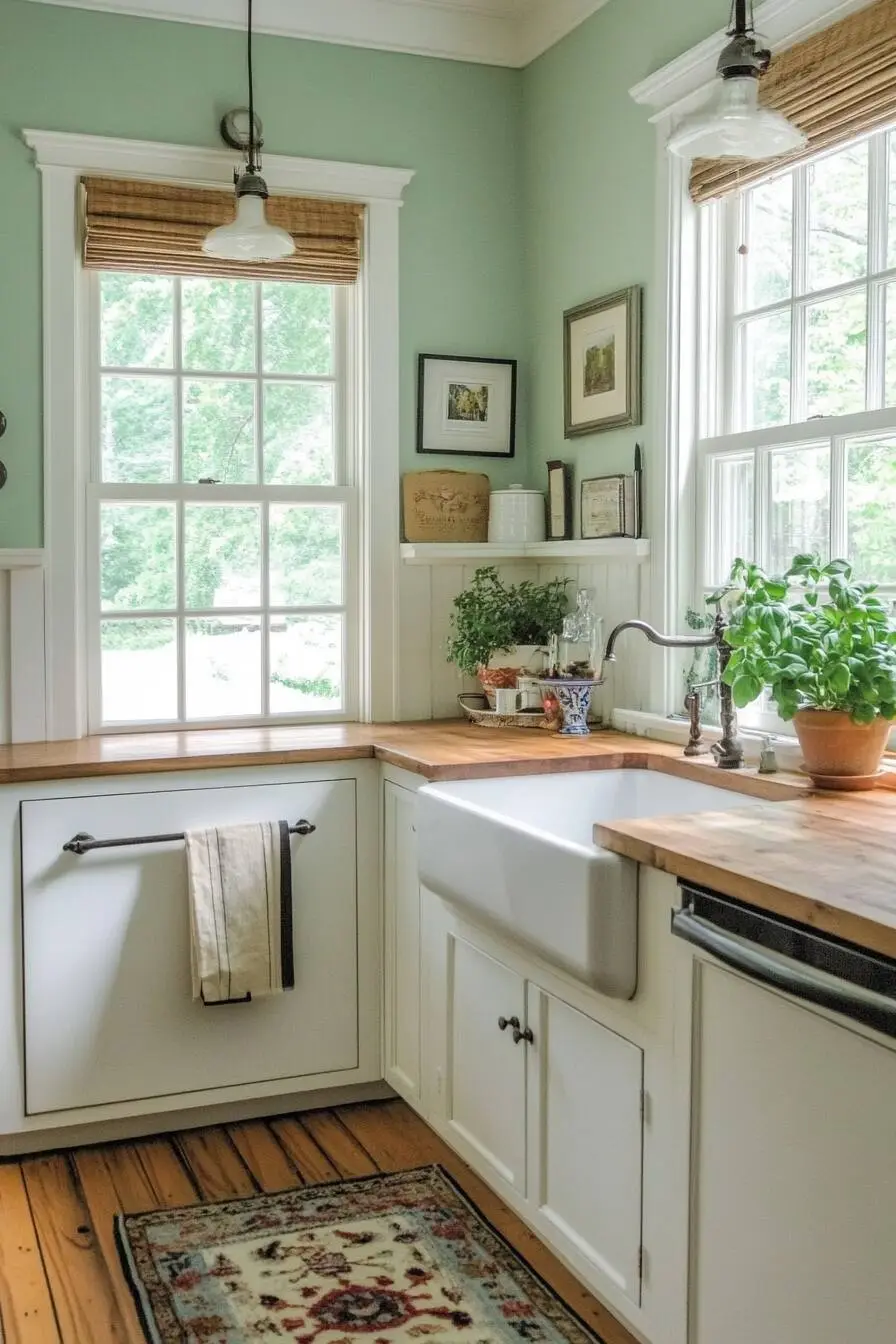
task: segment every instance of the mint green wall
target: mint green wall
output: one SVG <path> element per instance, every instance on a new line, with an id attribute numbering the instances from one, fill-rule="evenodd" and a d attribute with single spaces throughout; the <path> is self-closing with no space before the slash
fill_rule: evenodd
<path id="1" fill-rule="evenodd" d="M 437 465 L 441 458 L 414 456 L 415 359 L 419 351 L 522 357 L 525 353 L 521 201 L 521 73 L 448 61 L 265 37 L 258 39 L 256 69 L 259 101 L 269 152 L 410 167 L 417 171 L 402 212 L 401 306 L 402 342 L 401 451 L 402 468 Z M 25 127 L 217 146 L 217 120 L 226 108 L 244 103 L 244 39 L 234 31 L 145 20 L 13 0 L 0 0 L 0 406 L 10 421 L 0 454 L 9 467 L 9 482 L 0 495 L 0 548 L 41 544 L 41 364 L 38 176 L 18 133 Z M 489 462 L 484 467 L 498 484 L 519 478 L 521 465 Z M 451 466 L 474 464 L 472 459 L 454 459 Z"/>
<path id="2" fill-rule="evenodd" d="M 612 0 L 603 8 L 524 71 L 524 161 L 531 374 L 529 427 L 530 475 L 534 483 L 545 484 L 544 462 L 558 457 L 575 464 L 577 478 L 631 469 L 635 441 L 644 443 L 647 491 L 660 489 L 661 465 L 647 433 L 660 371 L 651 346 L 651 318 L 660 299 L 654 277 L 655 237 L 655 133 L 646 109 L 632 102 L 629 88 L 720 27 L 729 15 L 725 0 Z M 565 309 L 636 283 L 645 285 L 644 426 L 565 440 L 563 436 L 562 365 L 562 314 Z"/>

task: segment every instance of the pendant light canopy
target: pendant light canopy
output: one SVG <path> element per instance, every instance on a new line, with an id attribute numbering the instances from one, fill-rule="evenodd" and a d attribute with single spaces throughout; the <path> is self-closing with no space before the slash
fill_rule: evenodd
<path id="1" fill-rule="evenodd" d="M 235 191 L 237 206 L 235 219 L 232 223 L 215 228 L 204 238 L 203 251 L 208 255 L 231 261 L 259 262 L 280 260 L 296 251 L 294 241 L 287 231 L 269 223 L 266 218 L 264 203 L 269 194 L 266 183 L 260 172 L 261 122 L 255 116 L 252 44 L 252 0 L 248 0 L 247 42 L 248 87 L 249 95 L 248 120 L 248 140 L 244 146 L 226 128 L 233 127 L 238 113 L 231 113 L 222 121 L 222 133 L 229 144 L 246 148 L 247 162 L 242 173 L 234 172 Z"/>
<path id="2" fill-rule="evenodd" d="M 728 34 L 730 40 L 720 55 L 717 67 L 719 81 L 708 103 L 696 112 L 682 119 L 667 143 L 669 152 L 685 159 L 731 157 L 762 160 L 803 148 L 808 138 L 779 112 L 759 106 L 759 79 L 768 67 L 772 55 L 755 32 L 752 0 L 734 0 Z"/>

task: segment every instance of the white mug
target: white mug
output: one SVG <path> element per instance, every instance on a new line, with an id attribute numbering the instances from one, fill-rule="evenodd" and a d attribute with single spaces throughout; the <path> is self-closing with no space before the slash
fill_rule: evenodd
<path id="1" fill-rule="evenodd" d="M 496 713 L 509 715 L 517 713 L 520 706 L 521 696 L 519 691 L 515 688 L 495 688 Z"/>

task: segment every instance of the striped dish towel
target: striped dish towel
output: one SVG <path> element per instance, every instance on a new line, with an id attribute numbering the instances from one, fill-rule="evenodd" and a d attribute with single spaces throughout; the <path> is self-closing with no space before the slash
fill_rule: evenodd
<path id="1" fill-rule="evenodd" d="M 185 835 L 190 907 L 192 986 L 193 999 L 209 1005 L 249 1001 L 254 997 L 266 997 L 294 988 L 292 888 L 290 837 L 287 821 L 189 831 Z"/>

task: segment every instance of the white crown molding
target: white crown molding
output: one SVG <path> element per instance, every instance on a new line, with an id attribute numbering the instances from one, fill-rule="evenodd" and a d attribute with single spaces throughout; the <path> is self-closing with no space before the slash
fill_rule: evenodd
<path id="1" fill-rule="evenodd" d="M 725 40 L 725 30 L 721 29 L 630 89 L 630 96 L 638 103 L 655 110 L 650 121 L 658 121 L 683 111 L 705 93 L 715 75 L 717 60 Z M 774 51 L 780 51 L 868 5 L 873 0 L 767 0 L 755 10 L 756 27 Z"/>
<path id="2" fill-rule="evenodd" d="M 38 169 L 67 168 L 82 172 L 163 180 L 186 180 L 197 186 L 232 187 L 235 152 L 188 146 L 28 129 L 21 131 L 26 145 L 33 150 Z M 415 174 L 412 170 L 266 154 L 263 165 L 266 182 L 277 191 L 354 199 L 370 203 L 376 201 L 400 205 L 403 191 Z"/>
<path id="3" fill-rule="evenodd" d="M 601 7 L 607 0 L 373 0 L 257 0 L 255 23 L 256 31 L 273 35 L 518 68 L 530 62 Z M 42 3 L 172 21 L 242 30 L 245 25 L 245 0 L 31 0 Z"/>

